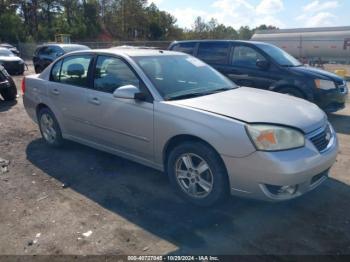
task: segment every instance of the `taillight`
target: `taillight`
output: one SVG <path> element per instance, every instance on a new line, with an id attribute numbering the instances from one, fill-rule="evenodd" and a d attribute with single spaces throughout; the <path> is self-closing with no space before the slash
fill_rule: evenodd
<path id="1" fill-rule="evenodd" d="M 25 77 L 23 77 L 21 85 L 22 93 L 24 95 L 26 88 L 26 86 Z"/>

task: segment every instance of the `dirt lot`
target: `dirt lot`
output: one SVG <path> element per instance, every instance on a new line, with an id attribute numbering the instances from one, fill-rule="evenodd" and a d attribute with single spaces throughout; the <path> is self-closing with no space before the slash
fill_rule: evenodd
<path id="1" fill-rule="evenodd" d="M 331 171 L 331 178 L 318 189 L 298 199 L 288 202 L 275 204 L 232 198 L 220 207 L 208 209 L 196 208 L 185 203 L 177 197 L 170 187 L 166 177 L 154 170 L 108 154 L 73 143 L 69 143 L 62 149 L 54 149 L 47 147 L 41 138 L 37 126 L 27 117 L 20 96 L 17 104 L 10 104 L 0 100 L 0 157 L 10 160 L 9 172 L 0 175 L 0 254 L 204 254 L 350 254 L 350 104 L 346 110 L 329 116 L 340 137 L 341 151 L 336 164 Z M 20 77 L 15 77 L 19 87 Z"/>

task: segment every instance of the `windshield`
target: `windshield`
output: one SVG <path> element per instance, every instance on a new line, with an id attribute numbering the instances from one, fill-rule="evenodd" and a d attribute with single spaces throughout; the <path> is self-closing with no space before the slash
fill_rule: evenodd
<path id="1" fill-rule="evenodd" d="M 299 61 L 289 54 L 283 50 L 275 46 L 271 45 L 261 44 L 263 45 L 259 45 L 259 47 L 274 59 L 279 65 L 284 66 L 291 67 L 300 66 L 302 65 Z"/>
<path id="2" fill-rule="evenodd" d="M 143 70 L 153 83 L 165 100 L 188 98 L 192 96 L 199 96 L 232 89 L 236 87 L 234 83 L 209 66 L 198 59 L 187 55 L 176 55 L 168 56 L 138 57 L 134 57 L 134 59 Z"/>
<path id="3" fill-rule="evenodd" d="M 0 56 L 15 56 L 10 50 L 6 49 L 0 49 Z"/>

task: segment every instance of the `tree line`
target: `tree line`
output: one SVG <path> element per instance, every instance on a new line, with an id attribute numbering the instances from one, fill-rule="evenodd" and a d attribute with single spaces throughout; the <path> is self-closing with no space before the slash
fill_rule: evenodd
<path id="1" fill-rule="evenodd" d="M 147 0 L 0 0 L 0 41 L 13 43 L 24 42 L 54 41 L 56 34 L 70 34 L 72 41 L 113 41 L 118 40 L 123 41 L 146 40 L 156 41 L 163 40 L 200 39 L 250 39 L 256 29 L 276 28 L 275 27 L 263 25 L 257 28 L 252 29 L 247 26 L 235 30 L 234 27 L 221 24 L 214 19 L 207 21 L 200 17 L 195 18 L 191 29 L 180 28 L 176 24 L 176 18 L 169 13 L 161 10 L 153 3 L 148 4 Z"/>

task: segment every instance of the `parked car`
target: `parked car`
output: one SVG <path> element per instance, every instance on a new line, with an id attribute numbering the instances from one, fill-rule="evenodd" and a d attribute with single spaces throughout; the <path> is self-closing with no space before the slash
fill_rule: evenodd
<path id="1" fill-rule="evenodd" d="M 17 74 L 22 75 L 24 72 L 24 61 L 19 57 L 15 55 L 9 50 L 6 48 L 0 48 L 0 65 L 1 65 L 6 69 L 8 73 L 13 74 Z"/>
<path id="2" fill-rule="evenodd" d="M 22 85 L 24 106 L 29 116 L 38 123 L 43 138 L 51 146 L 61 146 L 65 138 L 136 161 L 140 163 L 166 172 L 174 186 L 181 196 L 195 204 L 206 206 L 218 203 L 229 194 L 271 201 L 277 201 L 295 198 L 319 186 L 328 177 L 328 171 L 335 161 L 338 150 L 337 136 L 325 113 L 314 104 L 302 99 L 271 92 L 238 86 L 201 60 L 183 53 L 157 50 L 123 49 L 105 49 L 71 53 L 64 56 L 52 64 L 39 75 L 25 77 Z"/>
<path id="3" fill-rule="evenodd" d="M 33 57 L 33 61 L 34 67 L 36 73 L 40 73 L 50 64 L 59 57 L 67 53 L 80 50 L 89 50 L 90 48 L 84 45 L 72 44 L 46 44 L 38 47 L 35 52 Z"/>
<path id="4" fill-rule="evenodd" d="M 7 43 L 2 43 L 1 45 L 0 43 L 0 47 L 6 48 L 10 50 L 11 52 L 17 56 L 20 56 L 20 53 L 18 49 L 12 45 L 11 45 Z"/>
<path id="5" fill-rule="evenodd" d="M 4 67 L 0 65 L 0 94 L 6 102 L 7 101 L 12 101 L 16 99 L 17 93 L 17 89 L 15 83 Z"/>
<path id="6" fill-rule="evenodd" d="M 347 83 L 344 79 L 332 73 L 322 70 L 302 65 L 300 62 L 280 48 L 270 44 L 260 42 L 223 40 L 219 41 L 213 40 L 204 40 L 202 41 L 184 41 L 174 42 L 169 46 L 169 50 L 181 51 L 195 56 L 209 64 L 228 77 L 239 85 L 274 91 L 302 98 L 315 103 L 326 112 L 335 112 L 344 108 L 348 91 Z"/>

